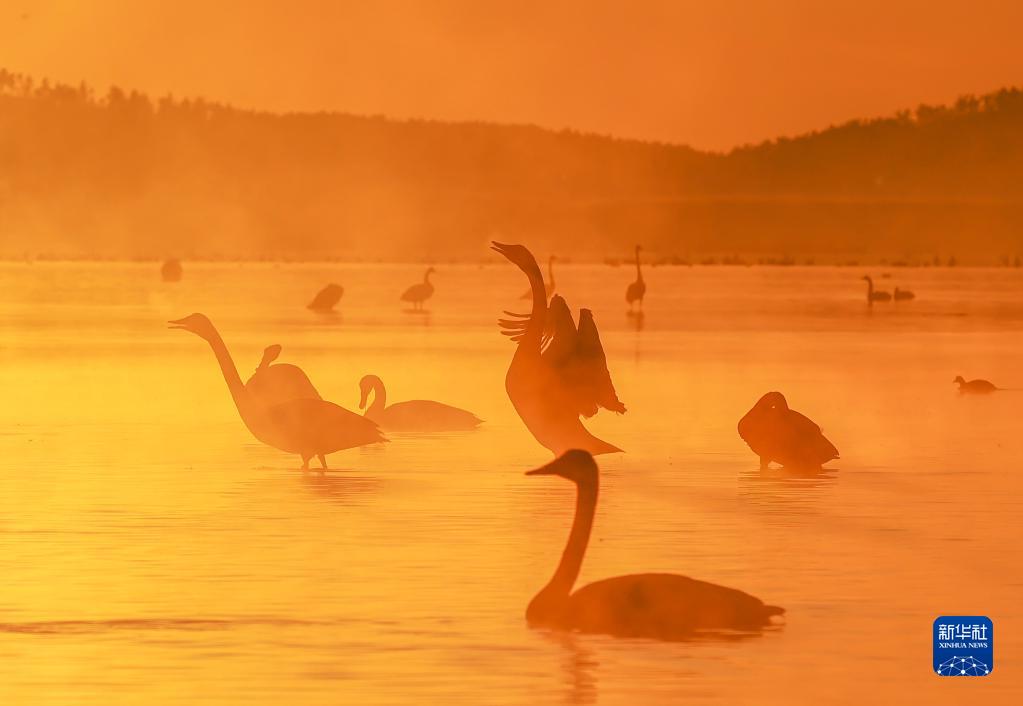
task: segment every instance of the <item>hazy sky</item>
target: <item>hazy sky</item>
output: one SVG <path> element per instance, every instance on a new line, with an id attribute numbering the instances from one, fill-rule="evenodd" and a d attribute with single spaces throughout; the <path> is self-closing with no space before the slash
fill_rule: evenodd
<path id="1" fill-rule="evenodd" d="M 793 134 L 855 117 L 881 115 L 922 102 L 942 102 L 1023 82 L 1023 0 L 785 0 L 571 1 L 364 0 L 360 2 L 297 0 L 0 0 L 0 65 L 15 71 L 104 87 L 113 83 L 158 94 L 199 95 L 243 106 L 279 110 L 333 110 L 404 117 L 533 123 L 721 149 L 782 134 Z"/>

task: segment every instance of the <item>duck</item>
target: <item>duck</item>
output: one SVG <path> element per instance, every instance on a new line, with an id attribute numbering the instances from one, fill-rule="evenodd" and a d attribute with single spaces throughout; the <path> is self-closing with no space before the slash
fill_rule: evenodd
<path id="1" fill-rule="evenodd" d="M 988 380 L 978 379 L 967 381 L 960 375 L 955 378 L 953 382 L 959 385 L 959 390 L 960 394 L 990 394 L 1000 389 Z"/>

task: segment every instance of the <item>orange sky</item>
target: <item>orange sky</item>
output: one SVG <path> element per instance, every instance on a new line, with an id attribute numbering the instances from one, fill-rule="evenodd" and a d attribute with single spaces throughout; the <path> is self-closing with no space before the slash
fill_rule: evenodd
<path id="1" fill-rule="evenodd" d="M 500 3 L 446 0 L 351 2 L 319 0 L 131 0 L 0 0 L 0 66 L 35 75 L 104 86 L 114 83 L 162 94 L 199 95 L 244 106 L 280 110 L 327 109 L 405 117 L 533 123 L 723 149 L 740 143 L 808 130 L 853 117 L 884 114 L 922 102 L 942 102 L 1023 82 L 1023 56 L 1018 33 L 1023 24 L 1021 0 L 747 0 L 630 2 L 518 0 Z"/>

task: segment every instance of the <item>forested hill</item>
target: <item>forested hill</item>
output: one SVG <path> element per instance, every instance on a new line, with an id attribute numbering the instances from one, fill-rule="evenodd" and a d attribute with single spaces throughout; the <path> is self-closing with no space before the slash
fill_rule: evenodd
<path id="1" fill-rule="evenodd" d="M 636 240 L 664 256 L 721 253 L 862 256 L 957 254 L 962 259 L 1023 251 L 1023 91 L 1011 88 L 944 107 L 923 106 L 888 118 L 851 122 L 814 133 L 736 149 L 727 154 L 702 153 L 689 148 L 521 126 L 393 120 L 333 113 L 274 114 L 240 110 L 200 100 L 158 98 L 114 88 L 100 96 L 88 87 L 41 83 L 0 69 L 0 256 L 321 258 L 447 259 L 484 257 L 484 244 L 494 235 L 585 258 L 625 252 Z"/>

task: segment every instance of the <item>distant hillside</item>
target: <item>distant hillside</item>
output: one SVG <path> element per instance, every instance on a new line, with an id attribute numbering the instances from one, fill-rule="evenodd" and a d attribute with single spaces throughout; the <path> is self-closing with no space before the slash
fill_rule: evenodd
<path id="1" fill-rule="evenodd" d="M 199 100 L 156 99 L 114 88 L 99 98 L 89 87 L 48 84 L 0 70 L 0 256 L 193 257 L 448 259 L 482 257 L 485 243 L 494 235 L 585 258 L 622 253 L 638 241 L 657 254 L 696 258 L 706 253 L 843 257 L 925 257 L 953 254 L 966 261 L 1023 252 L 1023 90 L 1009 89 L 945 107 L 924 106 L 883 119 L 856 121 L 792 139 L 780 139 L 723 154 L 703 153 L 684 147 L 519 126 L 393 120 L 337 114 L 272 114 L 239 110 Z"/>

